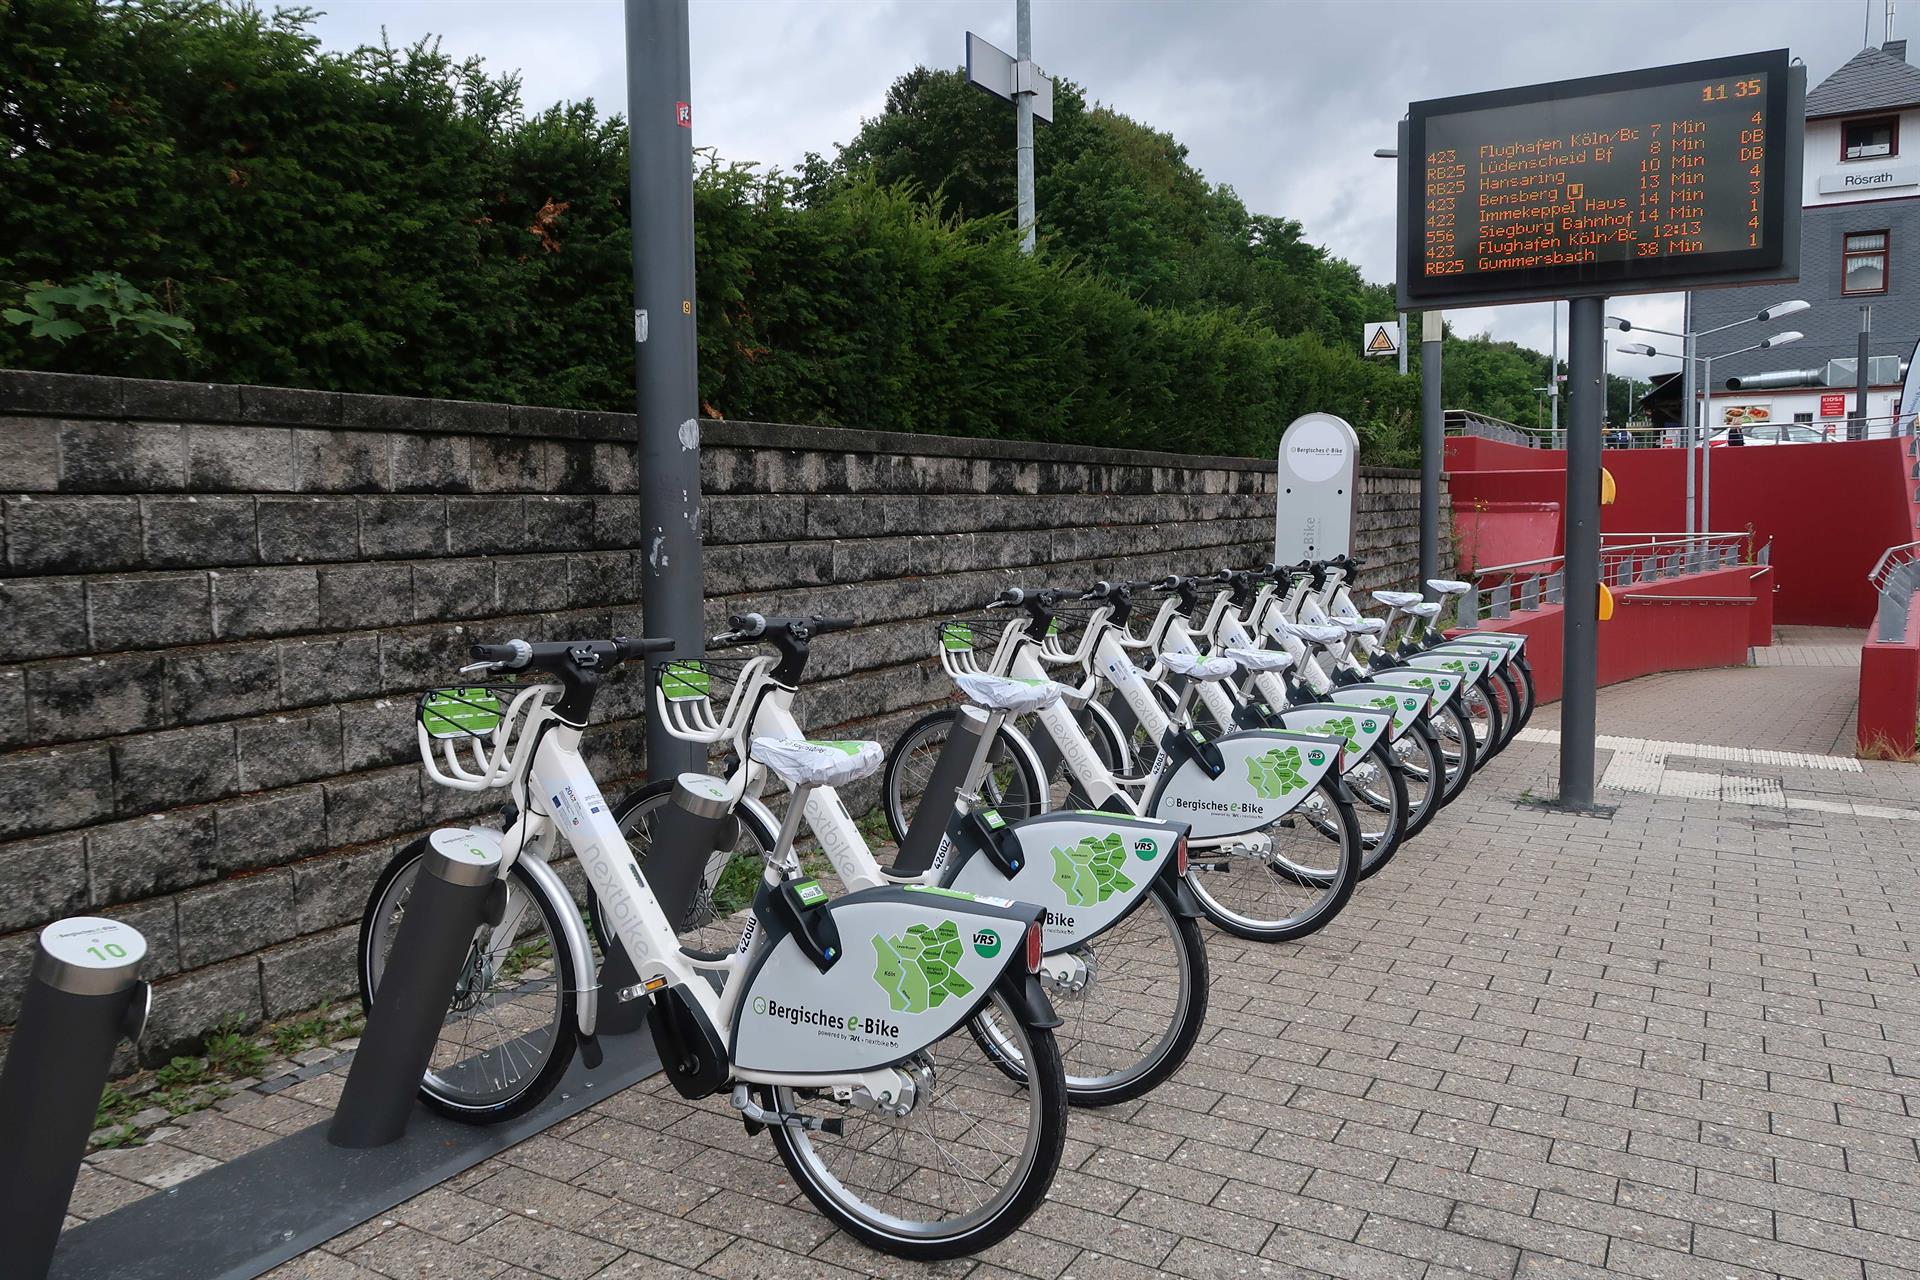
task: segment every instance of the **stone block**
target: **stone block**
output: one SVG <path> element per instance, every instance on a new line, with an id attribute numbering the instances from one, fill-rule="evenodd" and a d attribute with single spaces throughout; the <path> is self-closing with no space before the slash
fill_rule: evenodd
<path id="1" fill-rule="evenodd" d="M 469 648 L 474 638 L 461 628 L 440 626 L 411 628 L 380 633 L 381 687 L 383 691 L 417 691 L 455 681 L 459 668 L 470 661 Z"/>
<path id="2" fill-rule="evenodd" d="M 352 560 L 359 554 L 357 510 L 353 499 L 345 497 L 262 497 L 256 502 L 261 561 L 266 563 L 285 564 Z"/>
<path id="3" fill-rule="evenodd" d="M 0 843 L 0 876 L 8 884 L 8 891 L 0 901 L 0 932 L 36 926 L 74 912 L 87 904 L 87 869 L 84 839 L 75 833 Z"/>
<path id="4" fill-rule="evenodd" d="M 567 556 L 570 605 L 577 608 L 637 601 L 640 595 L 640 573 L 635 553 L 619 551 L 580 554 Z M 710 576 L 708 591 L 713 590 Z"/>
<path id="5" fill-rule="evenodd" d="M 529 549 L 523 499 L 516 497 L 476 497 L 448 499 L 448 550 L 455 555 L 510 553 Z"/>
<path id="6" fill-rule="evenodd" d="M 384 846 L 298 862 L 292 868 L 295 884 L 295 913 L 298 931 L 307 934 L 358 921 L 364 913 L 374 882 L 393 855 L 393 848 Z"/>
<path id="7" fill-rule="evenodd" d="M 32 736 L 27 713 L 26 680 L 25 668 L 0 668 L 0 746 L 10 747 L 24 743 Z"/>
<path id="8" fill-rule="evenodd" d="M 144 813 L 224 797 L 238 790 L 238 770 L 233 726 L 224 724 L 213 724 L 149 734 L 116 742 L 112 748 L 118 791 L 118 810 L 123 813 Z"/>
<path id="9" fill-rule="evenodd" d="M 495 597 L 495 565 L 491 560 L 441 560 L 419 562 L 413 566 L 412 619 L 418 621 L 438 621 L 481 616 L 493 610 Z"/>
<path id="10" fill-rule="evenodd" d="M 191 723 L 259 714 L 279 707 L 280 672 L 276 646 L 271 641 L 246 645 L 194 650 L 169 654 L 165 660 L 165 685 L 169 715 L 175 723 Z"/>
<path id="11" fill-rule="evenodd" d="M 60 487 L 63 491 L 94 493 L 176 491 L 187 487 L 186 428 L 174 423 L 103 421 L 73 421 L 60 424 Z"/>
<path id="12" fill-rule="evenodd" d="M 213 880 L 218 873 L 215 845 L 215 819 L 212 809 L 197 808 L 183 812 L 159 813 L 90 829 L 86 834 L 88 899 L 93 906 L 107 906 L 136 900 Z"/>
<path id="13" fill-rule="evenodd" d="M 82 745 L 74 747 L 12 752 L 0 756 L 0 838 L 76 827 L 111 816 L 115 807 L 115 784 L 109 748 L 97 745 Z"/>
<path id="14" fill-rule="evenodd" d="M 160 727 L 167 717 L 165 660 L 158 654 L 123 654 L 102 658 L 83 657 L 36 664 L 27 669 L 26 694 L 29 727 L 37 740 L 47 743 L 133 732 Z"/>
<path id="15" fill-rule="evenodd" d="M 0 660 L 20 660 L 84 652 L 88 646 L 84 585 L 80 579 L 15 579 L 0 580 Z"/>
<path id="16" fill-rule="evenodd" d="M 161 647 L 204 642 L 213 638 L 210 584 L 206 573 L 177 573 L 89 579 L 86 588 L 91 643 L 96 650 Z"/>
<path id="17" fill-rule="evenodd" d="M 140 976 L 151 981 L 180 972 L 176 899 L 171 895 L 128 905 L 99 910 L 96 914 L 125 923 L 139 931 L 148 944 L 147 958 L 141 963 Z"/>
<path id="18" fill-rule="evenodd" d="M 592 545 L 597 548 L 632 548 L 641 545 L 643 528 L 640 499 L 632 496 L 612 495 L 594 499 L 593 536 Z M 703 522 L 711 519 L 709 509 L 712 499 L 702 498 Z"/>
<path id="19" fill-rule="evenodd" d="M 495 609 L 515 613 L 564 609 L 569 604 L 568 562 L 565 556 L 505 557 L 494 562 L 496 587 Z"/>
<path id="20" fill-rule="evenodd" d="M 413 614 L 413 566 L 403 562 L 377 562 L 323 567 L 318 572 L 320 628 L 330 631 L 365 629 L 411 621 Z"/>
<path id="21" fill-rule="evenodd" d="M 41 574 L 110 572 L 141 566 L 141 525 L 138 499 L 130 497 L 22 495 L 4 499 L 7 562 L 16 572 Z"/>
<path id="22" fill-rule="evenodd" d="M 251 1027 L 263 1018 L 258 959 L 248 956 L 183 974 L 155 985 L 152 1016 L 139 1048 L 142 1060 L 149 1064 L 164 1063 L 177 1054 L 200 1047 L 210 1029 L 229 1020 Z"/>
<path id="23" fill-rule="evenodd" d="M 472 488 L 473 475 L 470 456 L 470 440 L 467 436 L 397 433 L 388 437 L 392 486 L 395 491 L 414 491 L 440 493 L 467 492 Z"/>
<path id="24" fill-rule="evenodd" d="M 145 561 L 150 567 L 161 568 L 208 565 L 226 566 L 251 564 L 259 558 L 254 498 L 196 495 L 142 498 Z"/>
<path id="25" fill-rule="evenodd" d="M 295 936 L 294 877 L 288 868 L 278 868 L 181 894 L 178 899 L 179 952 L 183 969 L 191 970 L 270 946 Z"/>
<path id="26" fill-rule="evenodd" d="M 534 496 L 524 500 L 524 514 L 526 533 L 525 547 L 530 550 L 579 550 L 595 546 L 595 499 L 582 497 Z"/>
<path id="27" fill-rule="evenodd" d="M 284 865 L 330 848 L 326 825 L 324 790 L 316 784 L 238 798 L 215 807 L 215 868 L 223 874 L 266 866 Z"/>
<path id="28" fill-rule="evenodd" d="M 414 729 L 417 699 L 404 696 L 341 705 L 343 767 L 350 772 L 404 763 L 418 758 L 418 740 Z"/>
<path id="29" fill-rule="evenodd" d="M 286 640 L 279 643 L 283 704 L 289 707 L 369 696 L 381 690 L 380 639 L 378 633 L 368 633 L 313 640 Z"/>
<path id="30" fill-rule="evenodd" d="M 251 791 L 281 787 L 331 776 L 341 770 L 341 735 L 339 710 L 331 705 L 309 711 L 285 714 L 238 725 L 236 731 L 241 789 Z"/>
<path id="31" fill-rule="evenodd" d="M 362 497 L 358 502 L 362 553 L 370 558 L 441 556 L 447 552 L 446 500 L 440 497 L 396 496 Z"/>
<path id="32" fill-rule="evenodd" d="M 0 448 L 4 448 L 9 464 L 5 488 L 17 492 L 52 492 L 59 486 L 59 435 L 65 424 L 57 420 L 16 417 L 0 417 Z"/>
<path id="33" fill-rule="evenodd" d="M 377 433 L 331 430 L 301 430 L 292 432 L 291 445 L 293 489 L 304 493 L 346 494 L 383 492 L 389 489 L 387 437 Z"/>
<path id="34" fill-rule="evenodd" d="M 387 839 L 421 826 L 421 793 L 420 768 L 416 765 L 328 780 L 325 785 L 329 841 L 336 847 Z"/>
<path id="35" fill-rule="evenodd" d="M 318 571 L 310 567 L 218 571 L 210 574 L 214 634 L 217 638 L 232 639 L 277 635 L 318 629 L 320 625 Z"/>
<path id="36" fill-rule="evenodd" d="M 546 474 L 547 450 L 541 441 L 521 436 L 475 437 L 470 443 L 471 486 L 475 492 L 536 494 L 549 492 Z"/>
<path id="37" fill-rule="evenodd" d="M 266 1018 L 284 1018 L 332 1001 L 358 996 L 358 979 L 356 972 L 359 928 L 351 924 L 273 948 L 259 956 Z"/>
<path id="38" fill-rule="evenodd" d="M 196 492 L 227 492 L 250 493 L 287 492 L 294 490 L 293 432 L 284 428 L 261 426 L 192 426 L 188 428 L 187 444 L 189 488 Z"/>

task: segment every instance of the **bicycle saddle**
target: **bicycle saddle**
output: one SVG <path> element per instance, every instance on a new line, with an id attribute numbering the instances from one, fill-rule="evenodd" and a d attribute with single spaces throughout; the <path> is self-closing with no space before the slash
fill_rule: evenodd
<path id="1" fill-rule="evenodd" d="M 1229 656 L 1199 655 L 1181 652 L 1163 652 L 1158 655 L 1158 659 L 1169 672 L 1204 682 L 1212 682 L 1226 680 L 1238 673 L 1240 664 Z"/>
<path id="2" fill-rule="evenodd" d="M 750 758 L 766 767 L 791 786 L 804 785 L 841 786 L 868 776 L 881 767 L 884 757 L 880 744 L 872 741 L 823 741 L 762 737 L 752 740 Z"/>
<path id="3" fill-rule="evenodd" d="M 1406 606 L 1405 611 L 1414 616 L 1431 621 L 1439 615 L 1442 605 L 1438 602 L 1420 602 Z"/>
<path id="4" fill-rule="evenodd" d="M 1427 585 L 1443 595 L 1452 595 L 1463 594 L 1471 589 L 1471 584 L 1463 581 L 1438 579 L 1428 579 Z"/>
<path id="5" fill-rule="evenodd" d="M 1223 651 L 1225 656 L 1234 660 L 1247 670 L 1255 672 L 1280 672 L 1293 665 L 1293 656 L 1283 651 L 1246 648 L 1229 648 Z"/>
<path id="6" fill-rule="evenodd" d="M 1385 633 L 1386 623 L 1379 619 L 1363 617 L 1337 620 L 1337 625 L 1349 635 L 1380 635 Z"/>
<path id="7" fill-rule="evenodd" d="M 1276 619 L 1272 626 L 1282 635 L 1300 639 L 1315 644 L 1325 646 L 1340 643 L 1348 634 L 1341 626 L 1296 623 L 1286 619 Z"/>
<path id="8" fill-rule="evenodd" d="M 985 673 L 962 673 L 952 675 L 955 683 L 969 700 L 990 710 L 1006 711 L 1014 715 L 1026 714 L 1053 704 L 1071 691 L 1057 682 L 1045 680 L 1028 680 Z"/>
<path id="9" fill-rule="evenodd" d="M 1372 598 L 1379 603 L 1393 609 L 1408 610 L 1412 606 L 1421 602 L 1423 598 L 1419 593 L 1387 590 L 1376 590 L 1371 593 Z"/>

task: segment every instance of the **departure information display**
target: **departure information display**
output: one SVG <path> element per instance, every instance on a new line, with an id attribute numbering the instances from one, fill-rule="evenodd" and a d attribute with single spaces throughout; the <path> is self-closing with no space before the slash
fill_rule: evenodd
<path id="1" fill-rule="evenodd" d="M 1798 177 L 1802 130 L 1785 49 L 1755 55 L 1411 104 L 1403 154 L 1401 293 L 1405 305 L 1451 305 L 1668 290 L 1698 283 L 1797 275 Z"/>

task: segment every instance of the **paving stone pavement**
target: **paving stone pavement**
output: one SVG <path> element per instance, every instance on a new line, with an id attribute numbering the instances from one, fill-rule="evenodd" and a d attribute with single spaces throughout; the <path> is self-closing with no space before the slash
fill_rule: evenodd
<path id="1" fill-rule="evenodd" d="M 1903 822 L 1625 792 L 1603 792 L 1611 818 L 1565 815 L 1535 801 L 1554 787 L 1553 747 L 1518 742 L 1355 898 L 1334 925 L 1299 945 L 1253 945 L 1209 929 L 1213 1003 L 1202 1043 L 1176 1079 L 1141 1101 L 1071 1116 L 1065 1162 L 1048 1201 L 1019 1234 L 976 1260 L 921 1267 L 866 1251 L 829 1227 L 793 1186 L 764 1136 L 750 1138 L 723 1105 L 690 1106 L 658 1080 L 632 1088 L 270 1273 L 277 1280 L 367 1280 L 459 1275 L 493 1278 L 941 1276 L 973 1280 L 1334 1276 L 1363 1280 L 1623 1275 L 1655 1280 L 1920 1280 L 1920 868 Z M 326 1115 L 339 1081 L 326 1074 L 270 1097 L 243 1094 L 137 1150 L 96 1155 L 84 1173 L 73 1212 L 91 1217 Z M 1621 733 L 1656 680 L 1676 717 L 1696 715 L 1694 687 L 1724 699 L 1727 672 L 1701 672 L 1603 689 L 1602 731 Z M 1764 706 L 1733 708 L 1760 738 L 1739 745 L 1808 751 L 1796 712 L 1770 742 Z M 1911 784 L 1913 766 L 1867 763 L 1869 771 Z"/>

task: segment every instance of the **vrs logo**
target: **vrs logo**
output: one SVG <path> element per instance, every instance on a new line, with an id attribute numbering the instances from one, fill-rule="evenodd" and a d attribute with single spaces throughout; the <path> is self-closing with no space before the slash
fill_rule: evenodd
<path id="1" fill-rule="evenodd" d="M 972 945 L 976 952 L 984 958 L 991 958 L 998 954 L 1002 944 L 999 934 L 992 929 L 982 928 L 976 930 L 972 936 Z"/>
<path id="2" fill-rule="evenodd" d="M 1134 854 L 1143 860 L 1151 860 L 1157 853 L 1157 844 L 1152 838 L 1146 837 L 1138 838 L 1133 847 Z"/>

